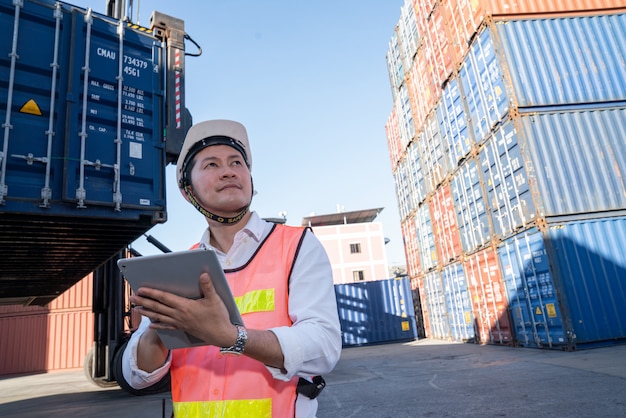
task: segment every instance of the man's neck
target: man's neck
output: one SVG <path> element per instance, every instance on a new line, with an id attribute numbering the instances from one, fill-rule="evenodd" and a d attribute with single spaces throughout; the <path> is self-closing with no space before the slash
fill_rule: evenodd
<path id="1" fill-rule="evenodd" d="M 247 212 L 241 220 L 234 224 L 224 224 L 208 219 L 207 220 L 209 225 L 210 239 L 210 245 L 224 253 L 227 254 L 234 242 L 235 235 L 246 226 L 252 213 Z"/>

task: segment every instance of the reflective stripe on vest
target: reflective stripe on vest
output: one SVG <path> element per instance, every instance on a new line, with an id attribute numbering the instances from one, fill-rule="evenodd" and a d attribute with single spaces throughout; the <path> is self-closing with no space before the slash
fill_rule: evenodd
<path id="1" fill-rule="evenodd" d="M 259 400 L 239 400 L 223 401 L 201 402 L 178 402 L 174 404 L 174 411 L 175 416 L 186 417 L 241 417 L 272 418 L 272 399 L 261 399 Z M 254 416 L 250 411 L 255 411 Z"/>
<path id="2" fill-rule="evenodd" d="M 217 347 L 203 346 L 186 349 L 173 350 L 171 367 L 172 395 L 175 417 L 211 417 L 215 416 L 238 417 L 293 417 L 295 413 L 296 388 L 298 379 L 294 378 L 287 382 L 275 379 L 263 364 L 246 356 L 221 355 Z M 249 262 L 243 268 L 224 271 L 246 326 L 251 329 L 266 329 L 291 325 L 288 310 L 288 288 L 289 276 L 305 229 L 277 224 Z"/>

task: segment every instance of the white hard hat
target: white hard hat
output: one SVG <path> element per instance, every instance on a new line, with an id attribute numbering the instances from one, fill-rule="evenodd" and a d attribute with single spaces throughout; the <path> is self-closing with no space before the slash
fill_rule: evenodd
<path id="1" fill-rule="evenodd" d="M 242 155 L 248 167 L 251 168 L 252 162 L 247 132 L 244 126 L 238 122 L 227 120 L 210 120 L 195 124 L 189 130 L 186 136 L 177 161 L 177 182 L 180 189 L 184 188 L 188 180 L 186 171 L 188 164 L 192 159 L 200 150 L 213 145 L 228 145 L 239 151 Z"/>

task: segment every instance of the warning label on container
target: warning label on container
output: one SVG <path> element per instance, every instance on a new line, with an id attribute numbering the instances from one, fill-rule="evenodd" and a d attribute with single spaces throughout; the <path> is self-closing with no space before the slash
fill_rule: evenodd
<path id="1" fill-rule="evenodd" d="M 40 116 L 42 116 L 42 112 L 40 108 L 34 99 L 30 99 L 20 108 L 20 112 L 23 113 L 35 115 Z"/>
<path id="2" fill-rule="evenodd" d="M 408 321 L 402 321 L 401 326 L 402 331 L 409 331 L 410 328 L 409 323 Z"/>
<path id="3" fill-rule="evenodd" d="M 556 318 L 557 316 L 555 305 L 552 303 L 548 304 L 546 304 L 546 308 L 547 314 L 549 318 Z"/>

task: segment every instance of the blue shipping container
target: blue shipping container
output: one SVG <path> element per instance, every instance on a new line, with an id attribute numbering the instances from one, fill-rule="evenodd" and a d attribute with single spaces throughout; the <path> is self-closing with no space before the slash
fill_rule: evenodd
<path id="1" fill-rule="evenodd" d="M 166 101 L 166 90 L 174 90 L 175 72 L 169 65 L 173 49 L 184 57 L 182 20 L 159 14 L 156 33 L 132 28 L 127 23 L 68 4 L 51 0 L 27 1 L 0 0 L 0 202 L 0 303 L 46 304 L 115 255 L 156 224 L 166 221 L 165 182 L 166 153 L 174 153 L 187 117 L 181 119 L 179 132 L 168 127 L 177 114 Z M 180 79 L 176 98 L 184 107 L 184 85 Z M 169 37 L 180 34 L 180 46 Z M 179 61 L 179 70 L 185 66 Z"/>
<path id="2" fill-rule="evenodd" d="M 542 217 L 583 216 L 588 213 L 598 213 L 623 210 L 626 206 L 626 184 L 623 178 L 626 168 L 626 108 L 621 106 L 595 109 L 521 114 L 499 126 L 480 149 L 479 158 L 495 232 L 499 236 L 506 236 Z"/>
<path id="3" fill-rule="evenodd" d="M 449 265 L 443 269 L 441 274 L 443 282 L 451 336 L 453 340 L 461 342 L 473 341 L 475 337 L 473 308 L 468 289 L 467 282 L 462 264 L 457 262 Z"/>
<path id="4" fill-rule="evenodd" d="M 626 217 L 613 217 L 553 224 L 549 224 L 544 232 L 534 228 L 517 235 L 504 242 L 498 250 L 518 344 L 533 347 L 554 347 L 565 346 L 570 349 L 609 344 L 626 339 L 626 287 L 624 281 L 626 274 Z"/>
<path id="5" fill-rule="evenodd" d="M 408 278 L 394 279 L 334 285 L 342 334 L 342 340 L 343 346 L 355 346 L 405 341 L 412 341 L 417 339 L 417 329 L 410 281 Z"/>

